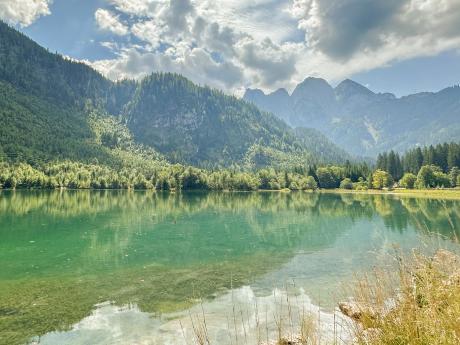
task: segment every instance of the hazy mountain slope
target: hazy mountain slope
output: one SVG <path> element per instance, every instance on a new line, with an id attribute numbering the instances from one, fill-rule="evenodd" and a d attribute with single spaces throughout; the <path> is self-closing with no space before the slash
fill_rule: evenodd
<path id="1" fill-rule="evenodd" d="M 89 67 L 52 54 L 19 32 L 0 22 L 0 119 L 4 125 L 0 127 L 0 151 L 11 157 L 19 156 L 25 160 L 65 158 L 88 160 L 96 158 L 105 162 L 119 162 L 118 149 L 128 150 L 135 145 L 146 145 L 142 152 L 150 152 L 153 160 L 159 157 L 151 148 L 163 153 L 172 161 L 203 166 L 229 166 L 235 164 L 253 167 L 261 164 L 278 166 L 315 164 L 320 160 L 312 154 L 305 141 L 298 140 L 293 131 L 284 123 L 271 114 L 262 112 L 253 105 L 215 90 L 195 85 L 181 76 L 170 74 L 154 74 L 139 82 L 135 81 L 111 82 Z M 111 126 L 103 119 L 110 115 L 130 133 L 119 136 L 108 129 L 101 135 L 95 128 Z M 331 153 L 330 157 L 322 154 L 321 160 L 331 162 L 340 155 Z M 316 145 L 313 139 L 308 142 L 312 147 Z M 100 120 L 103 125 L 93 125 Z"/>
<path id="2" fill-rule="evenodd" d="M 265 95 L 259 90 L 248 90 L 244 98 L 283 119 L 293 127 L 312 127 L 322 131 L 332 141 L 349 152 L 359 155 L 372 156 L 379 152 L 394 149 L 402 152 L 413 145 L 426 145 L 458 139 L 460 135 L 460 87 L 450 87 L 436 93 L 422 93 L 400 98 L 388 93 L 382 94 L 377 94 L 357 83 L 350 80 L 345 80 L 334 89 L 325 80 L 313 78 L 307 78 L 303 83 L 299 84 L 285 103 L 284 111 L 280 112 L 274 105 L 277 101 L 273 94 Z M 252 96 L 257 93 L 257 97 Z"/>
<path id="3" fill-rule="evenodd" d="M 280 89 L 268 95 L 270 97 L 266 97 L 264 93 L 260 90 L 256 89 L 248 89 L 245 94 L 245 100 L 257 105 L 259 109 L 267 112 L 271 112 L 277 115 L 280 119 L 284 120 L 287 124 L 291 125 L 290 117 L 292 113 L 290 97 L 289 93 L 284 89 Z"/>
<path id="4" fill-rule="evenodd" d="M 344 150 L 339 148 L 330 140 L 323 134 L 319 131 L 315 129 L 311 128 L 298 127 L 294 129 L 294 131 L 297 137 L 301 142 L 304 145 L 311 148 L 312 155 L 321 159 L 331 159 L 334 161 L 352 160 L 352 157 Z"/>
<path id="5" fill-rule="evenodd" d="M 243 161 L 253 145 L 260 145 L 276 152 L 288 155 L 300 155 L 307 160 L 315 160 L 284 123 L 272 115 L 258 110 L 255 106 L 214 90 L 197 86 L 183 77 L 172 74 L 156 74 L 146 78 L 140 83 L 132 100 L 128 105 L 123 115 L 127 119 L 127 124 L 138 141 L 156 148 L 176 161 L 184 161 L 197 165 L 227 165 Z"/>

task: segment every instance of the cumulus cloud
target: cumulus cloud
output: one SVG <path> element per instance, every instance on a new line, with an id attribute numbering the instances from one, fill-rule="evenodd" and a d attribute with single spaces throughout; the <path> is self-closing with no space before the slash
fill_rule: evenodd
<path id="1" fill-rule="evenodd" d="M 109 3 L 114 6 L 116 10 L 120 12 L 132 15 L 148 17 L 148 16 L 152 16 L 155 12 L 160 2 L 156 0 L 109 0 Z"/>
<path id="2" fill-rule="evenodd" d="M 100 29 L 109 31 L 117 35 L 124 35 L 128 34 L 129 30 L 127 26 L 120 21 L 119 17 L 115 15 L 111 12 L 107 10 L 103 9 L 98 9 L 95 13 L 95 18 L 98 25 Z"/>
<path id="3" fill-rule="evenodd" d="M 256 0 L 106 0 L 111 7 L 100 14 L 108 31 L 110 26 L 115 34 L 130 34 L 142 43 L 135 46 L 128 41 L 113 51 L 119 55 L 116 59 L 95 62 L 94 66 L 111 77 L 139 77 L 154 71 L 169 71 L 181 73 L 197 82 L 220 87 L 233 92 L 239 87 L 258 87 L 268 91 L 281 86 L 291 88 L 308 76 L 317 76 L 336 81 L 359 72 L 386 65 L 404 59 L 460 49 L 460 2 L 452 0 Z M 120 18 L 126 19 L 126 23 L 121 23 Z"/>
<path id="4" fill-rule="evenodd" d="M 50 13 L 49 5 L 51 4 L 52 0 L 0 0 L 0 19 L 1 19 L 11 24 L 18 24 L 23 27 L 29 26 L 34 22 L 41 16 L 49 15 Z"/>
<path id="5" fill-rule="evenodd" d="M 256 73 L 254 76 L 255 80 L 264 86 L 269 87 L 278 82 L 282 82 L 290 79 L 292 75 L 296 72 L 295 63 L 295 56 L 291 45 L 284 45 L 282 46 L 274 44 L 269 38 L 267 38 L 261 42 L 248 39 L 238 44 L 238 50 L 240 61 L 247 67 L 254 70 Z"/>
<path id="6" fill-rule="evenodd" d="M 195 48 L 191 50 L 187 50 L 187 54 L 177 58 L 177 50 L 169 50 L 165 53 L 151 52 L 141 52 L 137 49 L 131 48 L 122 52 L 118 58 L 107 60 L 102 60 L 91 63 L 92 66 L 107 76 L 112 79 L 135 78 L 141 78 L 149 74 L 153 71 L 159 71 L 179 73 L 190 78 L 195 82 L 204 85 L 208 85 L 222 89 L 230 90 L 238 86 L 242 76 L 242 72 L 240 68 L 230 62 L 217 62 L 213 60 L 207 52 L 200 48 Z"/>
<path id="7" fill-rule="evenodd" d="M 197 17 L 194 24 L 192 31 L 194 39 L 202 46 L 207 46 L 211 51 L 215 51 L 223 54 L 229 57 L 235 55 L 235 45 L 243 35 L 237 33 L 231 28 L 223 26 L 216 22 L 209 23 L 202 17 Z"/>
<path id="8" fill-rule="evenodd" d="M 256 0 L 249 5 L 246 1 L 238 0 L 217 2 L 205 0 L 160 0 L 156 1 L 126 0 L 109 0 L 112 12 L 100 9 L 96 14 L 100 27 L 118 34 L 129 33 L 142 42 L 141 46 L 121 45 L 117 53 L 111 44 L 110 49 L 119 55 L 114 59 L 94 62 L 92 65 L 111 78 L 141 77 L 154 71 L 169 71 L 183 74 L 196 82 L 219 87 L 231 91 L 244 86 L 255 85 L 262 87 L 269 87 L 276 83 L 287 81 L 295 71 L 295 59 L 288 43 L 282 41 L 287 35 L 272 35 L 268 32 L 242 25 L 245 13 L 249 13 L 248 21 L 257 22 L 256 17 L 263 19 L 265 30 L 274 26 L 267 20 L 272 10 L 291 21 L 291 29 L 298 30 L 295 26 L 296 22 L 287 12 L 280 10 L 287 8 L 286 3 L 280 7 L 279 1 L 269 0 Z M 118 27 L 120 15 L 128 16 L 129 26 Z M 225 10 L 230 15 L 224 18 L 240 17 L 240 21 L 225 21 L 220 17 Z M 259 12 L 265 7 L 265 13 Z M 268 39 L 267 35 L 274 36 Z"/>
<path id="9" fill-rule="evenodd" d="M 394 58 L 404 58 L 408 50 L 403 46 L 410 43 L 414 44 L 411 55 L 419 55 L 437 53 L 440 46 L 454 38 L 456 42 L 451 42 L 456 45 L 460 36 L 460 2 L 449 0 L 387 0 L 383 1 L 365 0 L 294 0 L 291 12 L 298 20 L 298 27 L 305 31 L 306 41 L 309 47 L 317 50 L 334 59 L 345 61 L 360 55 L 367 55 L 372 56 L 373 52 L 386 50 L 399 44 L 400 48 L 392 51 Z M 425 50 L 420 50 L 421 46 L 425 46 Z"/>
<path id="10" fill-rule="evenodd" d="M 193 14 L 194 8 L 190 0 L 170 0 L 169 5 L 162 8 L 162 13 L 159 14 L 159 17 L 162 18 L 169 29 L 172 33 L 183 32 L 188 30 L 189 26 L 187 20 L 187 16 Z"/>

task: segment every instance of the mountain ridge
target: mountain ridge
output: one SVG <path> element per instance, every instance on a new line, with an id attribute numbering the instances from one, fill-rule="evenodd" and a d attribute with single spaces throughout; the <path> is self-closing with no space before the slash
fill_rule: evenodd
<path id="1" fill-rule="evenodd" d="M 353 154 L 363 156 L 374 156 L 380 152 L 394 149 L 401 152 L 413 147 L 440 143 L 460 137 L 460 86 L 449 86 L 437 92 L 424 92 L 398 97 L 391 93 L 375 93 L 364 86 L 349 79 L 344 80 L 334 88 L 321 78 L 307 78 L 299 84 L 289 96 L 281 112 L 275 107 L 278 102 L 272 95 L 254 90 L 245 93 L 243 99 L 254 103 L 262 109 L 273 113 L 293 127 L 311 127 L 321 131 L 329 139 L 340 147 Z M 306 84 L 309 92 L 300 93 L 299 89 L 305 89 Z M 315 89 L 314 84 L 320 85 Z M 251 96 L 257 94 L 257 98 Z"/>

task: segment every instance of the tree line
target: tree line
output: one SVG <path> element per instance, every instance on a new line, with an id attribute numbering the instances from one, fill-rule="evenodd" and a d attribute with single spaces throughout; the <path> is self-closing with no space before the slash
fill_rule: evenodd
<path id="1" fill-rule="evenodd" d="M 423 166 L 433 165 L 438 167 L 443 173 L 448 173 L 455 167 L 460 167 L 460 144 L 452 142 L 440 144 L 434 146 L 418 147 L 408 151 L 401 156 L 393 151 L 386 153 L 379 154 L 377 158 L 376 168 L 390 173 L 395 180 L 400 180 L 404 174 L 408 172 L 413 174 L 417 174 Z"/>
<path id="2" fill-rule="evenodd" d="M 135 189 L 142 190 L 146 189 L 167 190 L 233 190 L 237 191 L 278 190 L 286 189 L 295 190 L 314 190 L 318 188 L 338 188 L 345 178 L 356 186 L 364 183 L 364 176 L 361 170 L 366 172 L 370 171 L 366 164 L 354 166 L 350 163 L 342 167 L 334 166 L 317 167 L 313 166 L 308 169 L 300 167 L 291 171 L 268 168 L 252 171 L 245 171 L 233 169 L 208 170 L 176 164 L 172 165 L 168 164 L 161 166 L 135 166 L 118 169 L 96 163 L 86 163 L 66 161 L 33 166 L 26 163 L 0 163 L 0 188 L 9 189 L 23 188 L 28 189 L 55 189 L 59 188 L 80 189 Z"/>
<path id="3" fill-rule="evenodd" d="M 170 164 L 165 161 L 154 164 L 143 164 L 143 161 L 119 167 L 104 165 L 97 162 L 89 163 L 62 161 L 32 165 L 26 163 L 0 162 L 0 187 L 5 189 L 28 188 L 54 189 L 58 188 L 81 189 L 122 189 L 191 190 L 233 190 L 237 191 L 280 190 L 284 189 L 297 190 L 333 189 L 338 188 L 360 190 L 391 188 L 395 186 L 406 188 L 447 188 L 460 186 L 460 145 L 453 143 L 427 147 L 413 149 L 402 155 L 392 151 L 379 155 L 376 166 L 372 168 L 366 163 L 354 163 L 347 161 L 343 166 L 299 166 L 289 170 L 266 168 L 250 171 L 237 168 L 213 170 L 175 164 Z"/>
<path id="4" fill-rule="evenodd" d="M 374 176 L 376 176 L 376 184 L 380 187 L 392 187 L 396 182 L 398 186 L 405 188 L 435 188 L 437 187 L 448 188 L 460 186 L 460 178 L 459 174 L 460 160 L 460 144 L 452 142 L 422 147 L 418 147 L 408 151 L 401 155 L 392 151 L 378 155 Z"/>

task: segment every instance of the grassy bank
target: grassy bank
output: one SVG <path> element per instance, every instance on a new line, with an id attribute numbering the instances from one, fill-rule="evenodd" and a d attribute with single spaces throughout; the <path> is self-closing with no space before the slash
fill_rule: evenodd
<path id="1" fill-rule="evenodd" d="M 460 257 L 452 252 L 440 249 L 432 256 L 426 256 L 415 251 L 408 257 L 395 257 L 398 269 L 376 269 L 373 273 L 359 279 L 345 290 L 352 297 L 348 302 L 340 303 L 340 311 L 350 318 L 345 321 L 349 330 L 349 337 L 342 337 L 337 330 L 344 320 L 338 315 L 334 314 L 332 334 L 324 334 L 324 319 L 318 316 L 318 311 L 307 311 L 293 299 L 287 298 L 285 308 L 288 312 L 274 315 L 278 336 L 270 341 L 264 341 L 262 336 L 256 344 L 265 345 L 320 345 L 324 344 L 391 345 L 460 345 Z M 194 345 L 212 345 L 206 327 L 205 315 L 194 328 L 195 334 Z M 249 344 L 243 340 L 235 341 L 236 345 Z M 302 314 L 296 315 L 295 309 L 303 310 Z"/>
<path id="2" fill-rule="evenodd" d="M 440 250 L 432 257 L 427 257 L 416 253 L 408 260 L 400 259 L 398 278 L 398 289 L 394 290 L 391 280 L 392 273 L 386 272 L 378 272 L 372 280 L 366 279 L 357 284 L 354 295 L 359 307 L 355 315 L 358 321 L 355 333 L 358 344 L 376 345 L 405 344 L 411 345 L 460 344 L 460 257 L 445 250 Z"/>
<path id="3" fill-rule="evenodd" d="M 439 199 L 460 200 L 460 191 L 459 187 L 454 189 L 405 189 L 383 190 L 358 190 L 336 189 L 320 189 L 319 191 L 322 193 L 339 193 L 360 194 L 383 195 L 392 195 L 412 197 L 420 197 L 434 199 Z"/>

